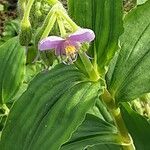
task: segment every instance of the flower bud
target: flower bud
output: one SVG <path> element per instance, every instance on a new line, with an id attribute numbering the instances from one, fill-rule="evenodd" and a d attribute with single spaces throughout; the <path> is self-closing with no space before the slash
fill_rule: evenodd
<path id="1" fill-rule="evenodd" d="M 21 45 L 24 46 L 28 46 L 32 38 L 32 34 L 31 25 L 29 21 L 22 21 L 21 24 L 21 30 L 19 36 L 19 40 Z"/>

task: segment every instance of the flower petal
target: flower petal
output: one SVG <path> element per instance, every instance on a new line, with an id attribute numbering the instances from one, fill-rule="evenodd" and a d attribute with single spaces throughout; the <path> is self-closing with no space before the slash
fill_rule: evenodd
<path id="1" fill-rule="evenodd" d="M 85 42 L 90 42 L 94 40 L 95 36 L 94 32 L 90 29 L 82 29 L 82 28 L 78 30 L 74 33 L 68 36 L 68 40 L 82 43 Z"/>
<path id="2" fill-rule="evenodd" d="M 63 44 L 65 40 L 65 39 L 62 38 L 57 36 L 50 36 L 46 38 L 45 38 L 41 41 L 39 42 L 38 49 L 42 51 L 44 50 L 55 49 L 58 47 L 64 46 L 63 45 Z"/>
<path id="3" fill-rule="evenodd" d="M 64 45 L 62 44 L 63 45 L 58 45 L 55 49 L 55 55 L 58 56 L 65 54 Z"/>

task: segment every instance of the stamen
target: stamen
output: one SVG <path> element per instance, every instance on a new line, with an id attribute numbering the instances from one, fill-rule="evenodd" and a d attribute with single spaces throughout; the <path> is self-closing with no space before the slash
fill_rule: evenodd
<path id="1" fill-rule="evenodd" d="M 65 50 L 66 54 L 66 56 L 69 56 L 76 53 L 76 49 L 75 46 L 71 45 L 67 46 L 66 46 Z"/>
<path id="2" fill-rule="evenodd" d="M 77 54 L 78 56 L 77 52 L 76 47 L 72 45 L 68 45 L 67 47 L 66 45 L 65 51 L 66 55 L 65 53 L 65 60 L 64 58 L 63 63 L 69 65 L 74 63 L 77 59 Z"/>

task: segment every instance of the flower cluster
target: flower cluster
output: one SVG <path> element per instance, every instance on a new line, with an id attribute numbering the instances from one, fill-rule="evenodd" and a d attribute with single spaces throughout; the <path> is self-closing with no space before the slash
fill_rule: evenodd
<path id="1" fill-rule="evenodd" d="M 43 51 L 48 50 L 52 50 L 56 53 L 54 54 L 60 58 L 61 58 L 62 62 L 66 63 L 67 64 L 72 64 L 77 58 L 79 52 L 82 48 L 81 47 L 83 43 L 89 43 L 94 40 L 95 36 L 94 32 L 90 29 L 84 29 L 79 27 L 69 16 L 66 10 L 63 6 L 62 3 L 57 0 L 50 0 L 46 3 L 45 1 L 44 3 L 34 0 L 26 1 L 19 0 L 18 3 L 19 7 L 21 11 L 21 28 L 19 36 L 19 40 L 21 44 L 22 45 L 28 47 L 34 40 L 34 46 L 36 49 L 38 44 L 38 50 Z M 48 13 L 47 13 L 45 18 L 44 16 L 46 15 L 41 15 L 44 21 L 41 24 L 41 26 L 37 25 L 39 18 L 35 17 L 38 14 L 42 14 L 40 10 L 44 7 L 43 4 L 46 4 L 45 3 L 50 7 L 47 8 L 50 8 Z M 56 24 L 58 24 L 57 25 L 59 29 L 54 36 L 48 36 L 52 34 L 51 32 Z M 61 36 L 56 36 L 59 32 Z M 44 57 L 44 62 L 46 62 Z M 32 13 L 36 13 L 36 15 L 34 14 Z M 38 53 L 39 57 L 40 53 Z"/>

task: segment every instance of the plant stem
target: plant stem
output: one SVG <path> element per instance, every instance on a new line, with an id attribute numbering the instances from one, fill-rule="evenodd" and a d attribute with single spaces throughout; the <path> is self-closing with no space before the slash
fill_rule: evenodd
<path id="1" fill-rule="evenodd" d="M 58 0 L 47 0 L 47 1 L 50 5 L 54 5 L 54 4 L 58 3 Z"/>
<path id="2" fill-rule="evenodd" d="M 26 0 L 18 0 L 18 5 L 20 12 L 21 10 L 22 16 L 24 14 L 26 6 Z"/>
<path id="3" fill-rule="evenodd" d="M 89 76 L 92 81 L 96 81 L 100 78 L 99 75 L 94 68 L 91 62 L 85 53 L 86 52 L 84 52 L 80 50 L 79 52 L 78 52 L 80 57 L 82 61 L 82 63 L 83 63 L 87 73 L 88 73 Z"/>
<path id="4" fill-rule="evenodd" d="M 56 21 L 56 15 L 57 14 L 53 13 L 46 28 L 45 29 L 43 34 L 42 35 L 41 39 L 42 39 L 48 36 L 54 25 Z"/>
<path id="5" fill-rule="evenodd" d="M 26 6 L 27 9 L 26 10 L 24 13 L 23 20 L 28 20 L 29 18 L 30 13 L 31 9 L 32 6 L 35 0 L 29 0 Z"/>
<path id="6" fill-rule="evenodd" d="M 111 97 L 110 93 L 106 90 L 105 90 L 103 95 L 102 96 L 103 101 L 104 101 L 108 108 L 114 119 L 114 121 L 118 130 L 120 137 L 121 142 L 122 140 L 122 149 L 125 150 L 135 150 L 135 148 L 133 144 L 132 139 L 129 134 L 127 129 L 124 123 L 120 110 L 120 108 L 116 106 L 114 99 Z"/>
<path id="7" fill-rule="evenodd" d="M 60 14 L 68 23 L 73 29 L 73 31 L 76 31 L 79 27 L 66 13 L 64 11 L 60 10 L 59 12 Z"/>
<path id="8" fill-rule="evenodd" d="M 57 18 L 57 23 L 58 21 L 59 28 L 61 35 L 61 37 L 65 37 L 66 36 L 66 32 L 62 18 L 59 16 Z"/>

